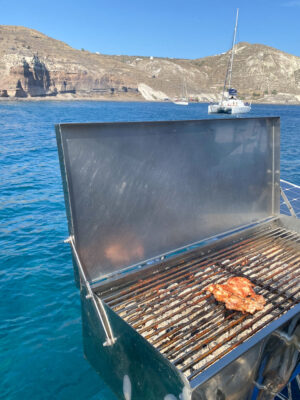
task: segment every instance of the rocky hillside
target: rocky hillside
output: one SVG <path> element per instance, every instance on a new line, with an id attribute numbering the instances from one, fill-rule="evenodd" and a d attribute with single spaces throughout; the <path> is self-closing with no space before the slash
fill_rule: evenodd
<path id="1" fill-rule="evenodd" d="M 184 80 L 190 97 L 197 101 L 207 101 L 218 100 L 222 91 L 229 53 L 193 60 L 124 56 L 111 56 L 74 49 L 62 42 L 48 37 L 37 31 L 22 27 L 12 26 L 0 26 L 0 97 L 5 98 L 39 98 L 44 97 L 62 99 L 83 98 L 121 100 L 165 100 L 181 95 Z M 236 53 L 233 71 L 233 86 L 237 88 L 242 98 L 257 102 L 300 103 L 300 58 L 264 45 L 239 43 L 236 48 Z"/>

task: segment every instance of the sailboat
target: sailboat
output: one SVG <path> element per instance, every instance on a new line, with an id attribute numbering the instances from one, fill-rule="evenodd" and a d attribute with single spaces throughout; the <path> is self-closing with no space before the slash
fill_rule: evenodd
<path id="1" fill-rule="evenodd" d="M 187 91 L 185 79 L 183 79 L 182 90 L 182 96 L 181 98 L 177 98 L 173 100 L 173 103 L 177 105 L 187 105 L 189 104 L 188 100 L 188 96 Z"/>
<path id="2" fill-rule="evenodd" d="M 238 21 L 239 9 L 237 9 L 236 20 L 232 45 L 231 52 L 228 65 L 223 89 L 222 100 L 218 103 L 213 103 L 208 106 L 208 113 L 220 113 L 235 114 L 246 113 L 251 110 L 251 104 L 245 103 L 241 100 L 237 98 L 237 90 L 231 87 L 232 71 L 234 55 L 234 51 Z"/>

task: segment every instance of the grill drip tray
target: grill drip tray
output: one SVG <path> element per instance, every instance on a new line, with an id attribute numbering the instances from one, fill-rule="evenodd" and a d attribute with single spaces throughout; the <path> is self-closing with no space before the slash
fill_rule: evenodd
<path id="1" fill-rule="evenodd" d="M 273 226 L 252 234 L 244 239 L 199 257 L 180 261 L 174 266 L 157 271 L 149 277 L 125 284 L 114 291 L 104 291 L 99 295 L 116 313 L 154 346 L 190 380 L 194 378 L 215 362 L 290 309 L 300 300 L 300 273 L 299 269 L 300 257 L 299 247 L 300 235 L 281 227 Z M 266 304 L 263 310 L 252 315 L 226 309 L 223 304 L 217 303 L 212 295 L 205 290 L 210 283 L 223 283 L 231 276 L 245 276 L 254 283 L 256 293 L 264 296 Z"/>

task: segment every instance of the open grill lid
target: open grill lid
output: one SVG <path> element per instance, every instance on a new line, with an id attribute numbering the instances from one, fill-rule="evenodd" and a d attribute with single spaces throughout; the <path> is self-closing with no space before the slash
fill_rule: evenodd
<path id="1" fill-rule="evenodd" d="M 187 121 L 117 123 L 61 124 L 56 126 L 57 138 L 70 234 L 74 236 L 76 247 L 89 282 L 94 282 L 136 265 L 232 229 L 255 222 L 279 213 L 280 188 L 279 163 L 279 118 L 222 119 Z"/>

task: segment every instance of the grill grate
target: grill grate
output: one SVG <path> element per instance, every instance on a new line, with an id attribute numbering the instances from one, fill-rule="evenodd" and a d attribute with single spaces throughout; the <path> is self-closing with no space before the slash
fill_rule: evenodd
<path id="1" fill-rule="evenodd" d="M 280 227 L 267 228 L 243 240 L 207 254 L 188 261 L 182 260 L 177 264 L 154 273 L 151 277 L 124 285 L 113 292 L 108 290 L 98 294 L 106 303 L 164 355 L 191 380 L 212 364 L 299 302 L 299 289 L 300 281 L 299 274 L 300 254 L 299 247 L 300 235 Z M 214 283 L 224 283 L 230 276 L 245 276 L 256 285 L 255 291 L 265 297 L 266 304 L 263 310 L 252 315 L 226 310 L 224 305 L 216 302 L 211 294 L 205 290 L 208 285 Z"/>

